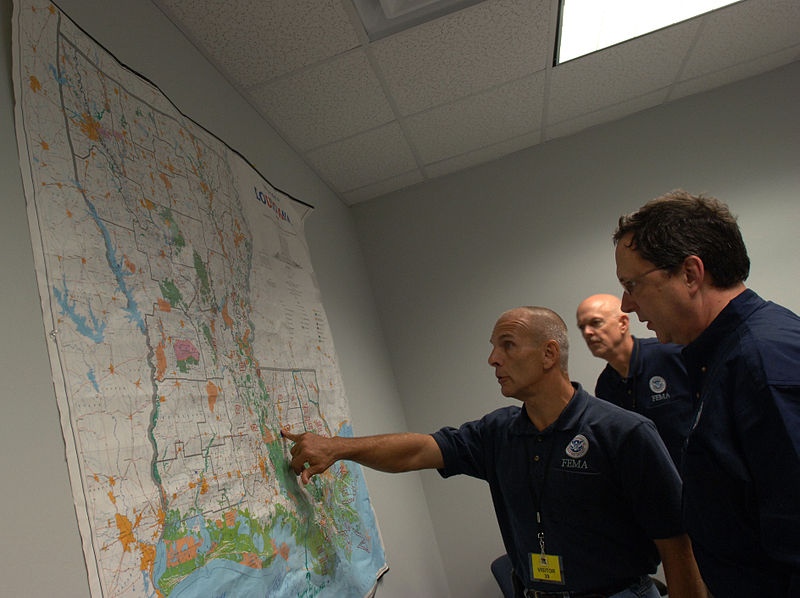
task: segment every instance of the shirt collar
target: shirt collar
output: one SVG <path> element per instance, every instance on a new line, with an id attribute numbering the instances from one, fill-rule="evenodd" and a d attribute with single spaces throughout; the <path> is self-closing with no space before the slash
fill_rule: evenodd
<path id="1" fill-rule="evenodd" d="M 730 301 L 704 331 L 693 341 L 685 346 L 682 352 L 687 362 L 708 361 L 723 340 L 731 331 L 735 329 L 744 321 L 759 307 L 764 304 L 764 300 L 759 297 L 755 292 L 750 289 L 746 289 Z"/>
<path id="2" fill-rule="evenodd" d="M 585 409 L 589 396 L 578 382 L 571 382 L 574 392 L 570 400 L 554 423 L 544 430 L 538 430 L 530 420 L 523 404 L 519 412 L 511 424 L 511 430 L 512 434 L 521 435 L 533 435 L 540 434 L 552 431 L 561 431 L 571 429 L 579 419 Z"/>

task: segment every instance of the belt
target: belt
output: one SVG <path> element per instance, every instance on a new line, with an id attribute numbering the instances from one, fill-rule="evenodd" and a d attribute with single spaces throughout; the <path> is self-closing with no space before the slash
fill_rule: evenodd
<path id="1" fill-rule="evenodd" d="M 525 598 L 608 598 L 629 588 L 636 582 L 632 580 L 622 585 L 612 588 L 590 591 L 539 591 L 525 588 L 524 593 Z"/>

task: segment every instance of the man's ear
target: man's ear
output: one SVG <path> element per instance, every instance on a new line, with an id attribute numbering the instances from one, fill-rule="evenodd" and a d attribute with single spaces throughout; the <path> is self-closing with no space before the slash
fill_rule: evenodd
<path id="1" fill-rule="evenodd" d="M 543 365 L 545 369 L 550 369 L 555 366 L 558 367 L 560 364 L 560 349 L 559 345 L 556 341 L 551 339 L 545 342 L 543 346 Z"/>
<path id="2" fill-rule="evenodd" d="M 700 290 L 707 277 L 702 259 L 694 254 L 685 258 L 682 265 L 682 272 L 690 294 L 693 295 Z"/>
<path id="3" fill-rule="evenodd" d="M 630 324 L 629 318 L 627 314 L 622 314 L 619 316 L 620 326 L 621 332 L 624 334 L 628 332 Z"/>

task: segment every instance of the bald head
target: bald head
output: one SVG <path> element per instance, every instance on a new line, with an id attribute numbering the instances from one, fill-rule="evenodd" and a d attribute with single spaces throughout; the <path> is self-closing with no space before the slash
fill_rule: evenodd
<path id="1" fill-rule="evenodd" d="M 578 305 L 578 315 L 582 310 L 591 309 L 597 309 L 602 311 L 611 315 L 623 314 L 621 307 L 621 299 L 615 295 L 607 294 L 596 294 L 587 298 Z"/>
<path id="2" fill-rule="evenodd" d="M 629 328 L 629 320 L 627 315 L 621 311 L 621 299 L 611 294 L 597 294 L 589 297 L 580 303 L 577 310 L 577 324 L 588 347 L 594 356 L 602 358 L 614 365 L 614 361 L 623 361 L 627 364 L 632 344 Z"/>

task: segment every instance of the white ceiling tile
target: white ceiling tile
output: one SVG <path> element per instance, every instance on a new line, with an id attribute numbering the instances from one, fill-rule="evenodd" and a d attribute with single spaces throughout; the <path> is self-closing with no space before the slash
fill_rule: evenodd
<path id="1" fill-rule="evenodd" d="M 637 111 L 764 72 L 800 58 L 800 0 L 743 0 L 735 4 L 551 69 L 557 0 L 487 0 L 372 43 L 366 40 L 350 0 L 153 0 L 294 148 L 346 202 L 363 201 L 431 177 L 473 166 L 541 142 L 621 118 Z"/>
<path id="2" fill-rule="evenodd" d="M 425 166 L 425 170 L 430 177 L 434 178 L 494 160 L 537 144 L 540 142 L 541 132 L 535 131 L 482 148 L 462 155 Z"/>
<path id="3" fill-rule="evenodd" d="M 309 152 L 306 155 L 310 163 L 314 165 L 322 176 L 339 192 L 347 192 L 413 170 L 417 165 L 411 150 L 402 133 L 399 124 L 395 122 L 379 128 Z"/>
<path id="4" fill-rule="evenodd" d="M 434 162 L 470 151 L 541 128 L 541 121 L 544 86 L 544 71 L 467 98 L 417 114 L 406 119 L 405 124 L 410 139 L 424 163 Z"/>
<path id="5" fill-rule="evenodd" d="M 663 89 L 633 99 L 570 119 L 547 127 L 545 133 L 545 138 L 549 140 L 570 135 L 591 127 L 613 121 L 643 110 L 656 106 L 664 102 L 667 91 Z"/>
<path id="6" fill-rule="evenodd" d="M 370 45 L 382 74 L 402 114 L 409 114 L 472 94 L 482 89 L 515 79 L 545 68 L 552 50 L 549 46 L 550 0 L 488 0 L 479 4 L 378 41 Z"/>
<path id="7" fill-rule="evenodd" d="M 800 57 L 800 45 L 772 54 L 699 77 L 677 83 L 670 92 L 669 99 L 673 100 L 709 90 L 753 76 L 769 71 L 794 61 Z"/>
<path id="8" fill-rule="evenodd" d="M 688 79 L 743 62 L 793 46 L 800 42 L 800 2 L 796 0 L 750 0 L 718 10 L 703 17 L 703 29 L 690 58 L 682 74 L 682 79 Z"/>
<path id="9" fill-rule="evenodd" d="M 557 123 L 668 86 L 674 81 L 699 26 L 699 21 L 693 20 L 600 51 L 557 66 L 552 70 L 547 119 L 548 123 Z"/>
<path id="10" fill-rule="evenodd" d="M 341 194 L 346 204 L 351 205 L 372 199 L 391 192 L 400 189 L 422 182 L 424 178 L 421 172 L 417 168 L 413 171 L 396 176 L 389 179 Z"/>
<path id="11" fill-rule="evenodd" d="M 249 90 L 255 104 L 274 122 L 278 125 L 281 131 L 294 146 L 304 150 L 324 145 L 340 138 L 347 137 L 389 122 L 394 119 L 394 114 L 384 94 L 381 86 L 370 67 L 362 49 L 357 49 L 319 65 L 302 70 L 295 74 Z"/>
<path id="12" fill-rule="evenodd" d="M 356 47 L 358 39 L 340 0 L 293 0 L 289 2 L 249 0 L 154 0 L 208 55 L 242 87 L 248 87 Z"/>

